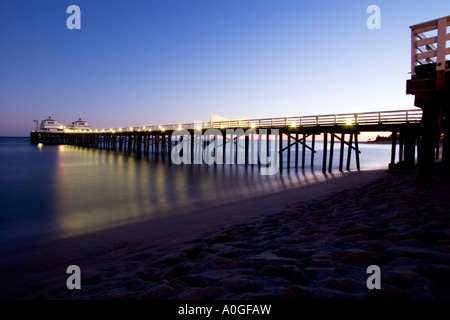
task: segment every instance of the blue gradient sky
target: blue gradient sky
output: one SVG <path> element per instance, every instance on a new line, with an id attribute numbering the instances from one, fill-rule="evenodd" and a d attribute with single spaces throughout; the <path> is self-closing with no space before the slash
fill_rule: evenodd
<path id="1" fill-rule="evenodd" d="M 214 113 L 230 118 L 248 117 L 253 118 L 404 109 L 413 107 L 413 97 L 404 94 L 410 68 L 410 25 L 450 15 L 450 0 L 354 1 L 222 0 L 155 0 L 151 1 L 53 0 L 38 1 L 2 0 L 0 4 L 0 136 L 26 136 L 33 127 L 33 119 L 41 120 L 50 116 L 64 123 L 69 123 L 81 117 L 97 128 L 102 128 L 205 121 Z M 367 7 L 372 4 L 380 5 L 382 15 L 381 30 L 366 29 Z M 66 9 L 71 3 L 81 7 L 81 30 L 68 30 Z"/>

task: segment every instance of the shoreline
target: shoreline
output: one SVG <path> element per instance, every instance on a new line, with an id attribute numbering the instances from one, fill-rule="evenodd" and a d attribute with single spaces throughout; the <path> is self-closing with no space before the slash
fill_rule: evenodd
<path id="1" fill-rule="evenodd" d="M 365 267 L 373 263 L 378 264 L 392 275 L 388 280 L 386 297 L 436 298 L 447 297 L 448 290 L 437 294 L 431 289 L 422 291 L 415 282 L 421 275 L 416 269 L 408 267 L 414 257 L 437 257 L 435 249 L 413 249 L 415 244 L 402 238 L 409 226 L 408 234 L 415 230 L 410 218 L 398 217 L 399 213 L 389 205 L 398 202 L 396 194 L 378 204 L 375 200 L 392 187 L 400 193 L 414 189 L 414 173 L 383 171 L 357 171 L 325 182 L 289 190 L 283 193 L 243 200 L 226 207 L 214 208 L 214 220 L 210 208 L 185 214 L 69 239 L 2 258 L 0 264 L 3 299 L 270 299 L 310 298 L 315 299 L 344 298 L 354 299 L 383 298 L 382 292 L 370 291 L 365 286 Z M 78 264 L 82 271 L 82 291 L 69 291 L 65 286 L 66 277 L 65 268 L 70 264 Z M 437 266 L 437 274 L 450 265 L 450 238 L 449 229 L 437 234 L 445 245 L 439 257 L 445 262 L 431 264 Z M 397 221 L 395 227 L 389 228 L 389 220 Z M 406 242 L 396 243 L 395 235 Z M 404 288 L 411 281 L 412 290 Z M 411 206 L 409 215 L 414 214 L 415 208 Z M 394 260 L 397 264 L 395 268 L 390 265 Z M 430 190 L 418 190 L 424 194 Z M 402 215 L 408 214 L 404 207 Z M 437 231 L 428 231 L 435 235 Z"/>

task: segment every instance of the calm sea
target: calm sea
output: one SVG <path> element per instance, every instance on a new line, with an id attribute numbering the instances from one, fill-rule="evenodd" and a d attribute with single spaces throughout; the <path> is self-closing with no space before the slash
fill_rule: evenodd
<path id="1" fill-rule="evenodd" d="M 33 243 L 42 239 L 68 237 L 182 212 L 207 206 L 284 190 L 329 179 L 330 175 L 321 174 L 322 155 L 319 149 L 316 155 L 315 167 L 311 168 L 307 159 L 307 169 L 297 171 L 293 169 L 270 176 L 260 175 L 258 166 L 230 165 L 175 165 L 169 162 L 109 151 L 67 146 L 34 146 L 29 143 L 29 138 L 4 138 L 0 139 L 0 177 L 1 181 L 0 202 L 2 208 L 0 212 L 0 250 L 7 250 Z M 390 158 L 390 145 L 361 144 L 361 170 L 386 169 Z M 339 147 L 337 143 L 334 164 L 338 165 Z M 355 170 L 354 152 L 351 169 Z M 310 158 L 310 150 L 305 157 Z M 295 159 L 294 153 L 290 159 Z"/>

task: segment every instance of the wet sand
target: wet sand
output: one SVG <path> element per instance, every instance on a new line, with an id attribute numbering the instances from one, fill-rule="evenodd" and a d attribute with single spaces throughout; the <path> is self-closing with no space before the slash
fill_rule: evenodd
<path id="1" fill-rule="evenodd" d="M 1 299 L 303 299 L 446 299 L 450 298 L 450 183 L 448 179 L 438 179 L 432 187 L 420 189 L 416 187 L 416 174 L 414 170 L 397 172 L 375 171 L 354 172 L 323 182 L 287 191 L 187 213 L 73 238 L 51 242 L 5 255 L 0 258 Z M 66 286 L 66 267 L 76 263 L 81 269 L 82 290 L 68 290 Z M 381 268 L 381 290 L 368 290 L 366 284 L 366 267 L 376 264 Z"/>

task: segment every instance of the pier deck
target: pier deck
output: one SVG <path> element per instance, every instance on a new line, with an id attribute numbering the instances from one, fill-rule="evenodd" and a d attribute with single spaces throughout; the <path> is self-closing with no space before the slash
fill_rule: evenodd
<path id="1" fill-rule="evenodd" d="M 72 130 L 62 133 L 40 132 L 31 132 L 31 144 L 63 144 L 133 153 L 146 156 L 152 155 L 160 158 L 171 157 L 173 151 L 181 154 L 187 152 L 187 158 L 194 162 L 203 148 L 211 148 L 211 157 L 219 164 L 230 163 L 231 156 L 238 163 L 238 149 L 243 147 L 244 153 L 243 165 L 267 163 L 259 160 L 253 161 L 255 152 L 259 152 L 265 142 L 267 153 L 277 153 L 276 160 L 281 171 L 285 168 L 306 168 L 306 148 L 310 151 L 310 166 L 314 165 L 317 144 L 321 143 L 323 152 L 322 171 L 332 173 L 333 157 L 335 143 L 339 143 L 339 170 L 350 170 L 353 152 L 357 170 L 360 170 L 358 135 L 362 132 L 392 132 L 392 153 L 390 167 L 403 166 L 415 166 L 415 150 L 418 145 L 421 129 L 422 113 L 420 109 L 409 110 L 309 116 L 240 120 L 162 125 L 154 125 L 138 127 L 101 129 L 79 132 Z M 219 148 L 221 148 L 221 162 L 217 157 Z M 345 153 L 347 157 L 345 164 L 344 159 Z M 255 151 L 255 141 L 257 141 L 257 147 Z"/>

